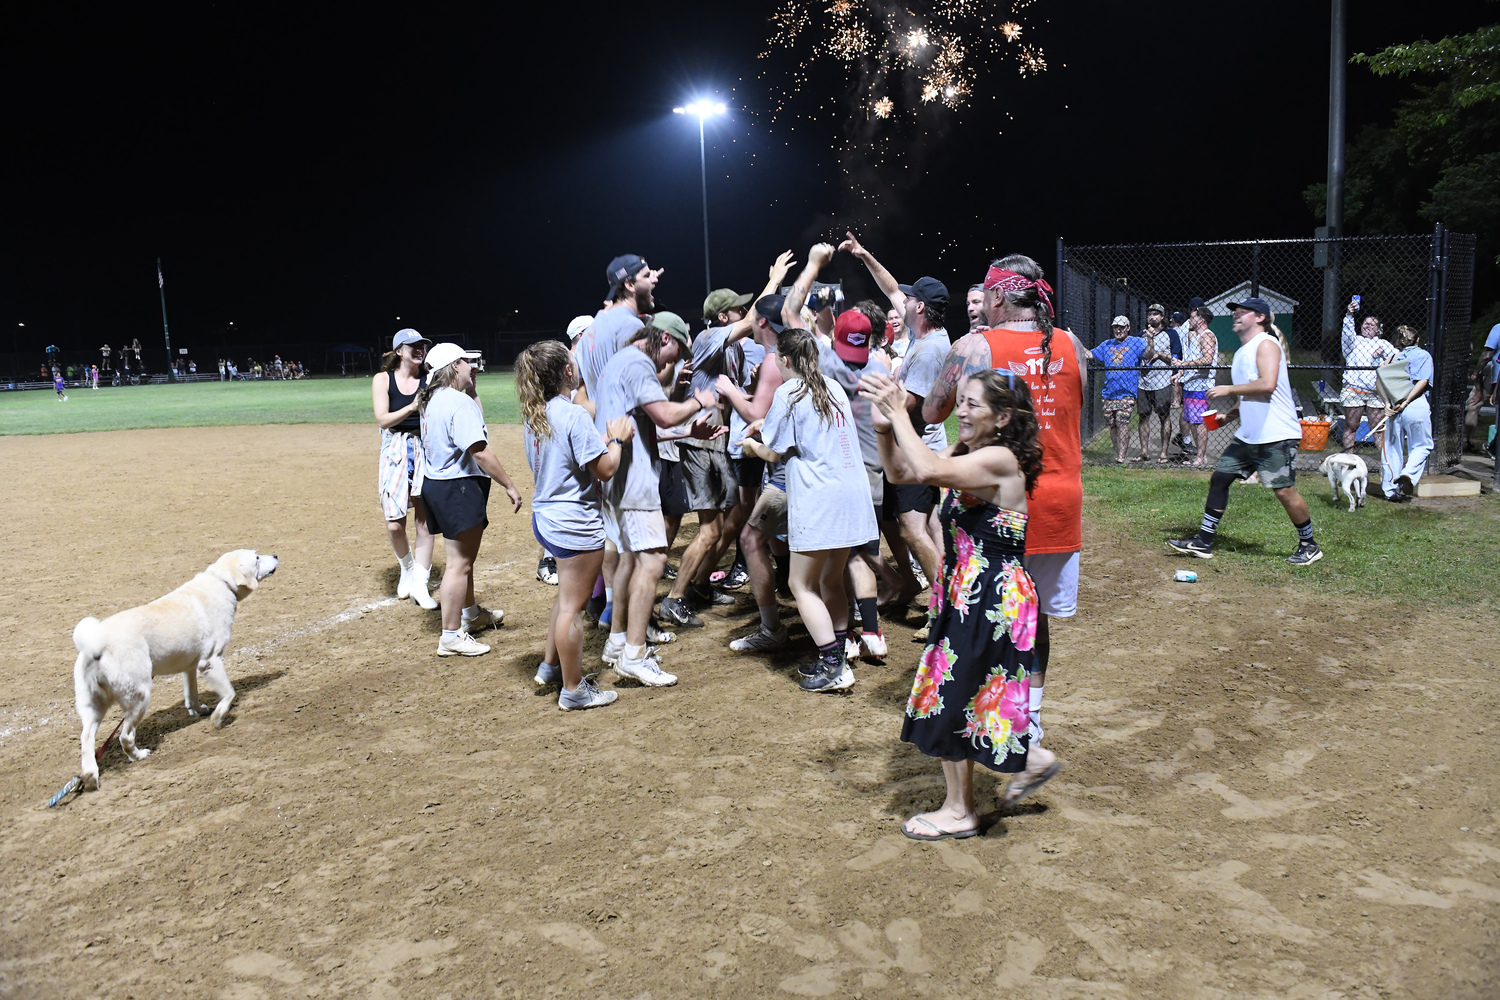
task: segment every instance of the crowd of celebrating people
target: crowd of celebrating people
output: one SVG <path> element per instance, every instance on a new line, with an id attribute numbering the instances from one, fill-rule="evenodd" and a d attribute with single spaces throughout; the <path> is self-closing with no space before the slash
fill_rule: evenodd
<path id="1" fill-rule="evenodd" d="M 789 592 L 810 642 L 795 681 L 807 693 L 840 692 L 856 684 L 855 666 L 891 656 L 881 618 L 901 620 L 923 591 L 930 593 L 901 737 L 942 762 L 948 793 L 941 808 L 907 819 L 902 831 L 924 841 L 977 834 L 972 775 L 974 763 L 1010 776 L 1004 802 L 1017 803 L 1057 773 L 1061 764 L 1042 744 L 1041 708 L 1051 649 L 1049 621 L 1076 614 L 1082 529 L 1081 418 L 1091 353 L 1070 332 L 1054 327 L 1050 288 L 1038 263 L 1022 254 L 1000 258 L 966 294 L 969 332 L 955 339 L 947 332 L 948 287 L 929 275 L 901 284 L 852 233 L 839 245 L 815 244 L 789 287 L 782 284 L 797 269 L 790 252 L 778 256 L 758 294 L 719 288 L 704 300 L 701 331 L 654 301 L 662 272 L 632 253 L 609 262 L 605 308 L 570 323 L 567 344 L 546 340 L 523 351 L 514 368 L 532 480 L 531 528 L 541 551 L 537 577 L 558 586 L 535 683 L 559 687 L 558 706 L 570 711 L 614 704 L 620 692 L 600 688 L 584 664 L 583 630 L 594 623 L 608 632 L 601 659 L 618 677 L 656 688 L 679 683 L 667 666 L 677 630 L 704 627 L 703 613 L 748 583 L 760 615 L 754 632 L 725 642 L 736 654 L 764 653 L 792 645 L 776 593 Z M 443 612 L 438 655 L 479 656 L 491 651 L 473 633 L 504 618 L 477 602 L 472 578 L 495 481 L 518 513 L 525 501 L 490 444 L 473 373 L 478 354 L 399 331 L 371 390 L 382 437 L 379 484 L 383 513 L 401 569 L 397 594 Z M 1268 306 L 1255 298 L 1231 307 L 1244 343 L 1234 370 L 1252 384 L 1198 390 L 1191 368 L 1179 391 L 1248 394 L 1247 426 L 1285 433 L 1286 361 L 1267 346 Z M 1289 506 L 1304 554 L 1312 529 L 1270 468 L 1286 455 L 1285 441 L 1262 442 L 1254 440 L 1235 453 L 1235 475 L 1258 469 Z M 839 287 L 818 283 L 820 271 L 841 251 L 863 263 L 883 297 L 844 304 Z M 1169 380 L 1184 354 L 1154 314 L 1146 338 L 1127 347 L 1133 358 L 1161 361 Z M 695 512 L 699 528 L 672 568 L 667 559 L 686 514 Z M 447 561 L 436 602 L 428 579 L 436 536 L 443 536 Z M 1200 365 L 1209 339 L 1206 309 L 1191 320 Z M 1217 474 L 1207 507 L 1216 525 L 1225 503 Z M 1188 554 L 1211 556 L 1211 526 L 1207 541 L 1171 543 Z M 944 422 L 955 414 L 959 439 L 949 442 Z M 1274 400 L 1259 402 L 1268 378 Z M 414 542 L 405 522 L 415 508 Z"/>

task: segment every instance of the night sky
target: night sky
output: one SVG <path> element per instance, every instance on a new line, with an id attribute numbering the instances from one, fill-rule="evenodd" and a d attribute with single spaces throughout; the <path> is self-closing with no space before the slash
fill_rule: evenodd
<path id="1" fill-rule="evenodd" d="M 851 200 L 833 144 L 854 113 L 847 107 L 812 118 L 770 114 L 787 63 L 761 60 L 774 1 L 717 5 L 671 2 L 603 7 L 577 4 L 489 5 L 485 12 L 420 5 L 402 18 L 376 8 L 252 5 L 9 5 L 0 19 L 7 180 L 0 229 L 0 330 L 21 332 L 21 350 L 162 338 L 154 267 L 162 257 L 174 347 L 217 344 L 232 320 L 235 341 L 378 342 L 408 324 L 433 337 L 553 328 L 600 305 L 608 258 L 631 251 L 666 269 L 657 302 L 696 319 L 704 292 L 696 123 L 670 109 L 701 93 L 726 101 L 731 114 L 707 127 L 714 285 L 757 290 L 775 253 L 833 235 L 835 222 L 855 216 L 862 239 L 904 282 L 931 272 L 956 290 L 981 277 L 992 252 L 1023 251 L 1052 267 L 1056 237 L 1079 243 L 1307 236 L 1316 224 L 1301 191 L 1325 175 L 1327 110 L 1328 5 L 1304 0 L 1236 4 L 1037 1 L 1023 12 L 1027 40 L 1043 47 L 1050 69 L 1025 80 L 1008 61 L 982 76 L 968 108 L 925 112 L 906 159 L 918 168 L 882 178 L 897 193 L 876 211 Z M 1492 18 L 1493 8 L 1476 1 L 1438 4 L 1350 3 L 1350 52 L 1470 29 Z M 1350 131 L 1381 121 L 1410 87 L 1350 66 Z M 806 114 L 841 97 L 838 75 L 820 71 L 792 109 Z M 846 258 L 834 269 L 861 295 L 874 289 Z"/>

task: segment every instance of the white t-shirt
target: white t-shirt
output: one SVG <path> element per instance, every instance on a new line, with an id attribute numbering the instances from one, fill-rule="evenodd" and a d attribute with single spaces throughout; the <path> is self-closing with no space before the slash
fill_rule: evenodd
<path id="1" fill-rule="evenodd" d="M 926 398 L 934 387 L 951 345 L 946 330 L 937 329 L 911 344 L 900 368 L 899 381 L 911 394 Z M 942 452 L 948 445 L 944 424 L 924 424 L 920 406 L 912 412 L 912 424 L 922 435 L 924 441 L 933 452 Z"/>
<path id="2" fill-rule="evenodd" d="M 1354 318 L 1346 314 L 1342 326 L 1342 349 L 1347 364 L 1357 366 L 1377 366 L 1394 361 L 1399 351 L 1393 345 L 1379 337 L 1364 337 L 1357 334 Z M 1377 376 L 1374 370 L 1355 371 L 1345 370 L 1342 377 L 1344 387 L 1360 389 L 1375 394 Z"/>
<path id="3" fill-rule="evenodd" d="M 820 367 L 826 376 L 834 379 L 845 391 L 854 420 L 872 496 L 872 502 L 879 504 L 883 496 L 883 467 L 876 436 L 871 402 L 858 394 L 859 380 L 867 373 L 890 374 L 883 355 L 879 352 L 871 352 L 865 366 L 856 369 L 839 357 L 831 347 L 820 347 L 819 358 Z"/>
<path id="4" fill-rule="evenodd" d="M 1140 389 L 1147 391 L 1154 391 L 1166 388 L 1170 385 L 1173 372 L 1166 361 L 1158 359 L 1148 363 L 1148 370 L 1141 373 Z M 1149 351 L 1171 354 L 1171 335 L 1165 327 L 1154 335 L 1150 334 L 1149 328 L 1143 334 Z"/>
<path id="5" fill-rule="evenodd" d="M 1260 332 L 1237 350 L 1232 360 L 1231 373 L 1233 385 L 1244 385 L 1260 378 L 1256 357 L 1259 344 L 1268 340 L 1276 348 L 1279 360 L 1277 381 L 1269 402 L 1259 402 L 1243 396 L 1240 403 L 1240 425 L 1234 436 L 1238 440 L 1251 444 L 1262 444 L 1300 438 L 1302 433 L 1290 387 L 1287 363 L 1278 341 L 1268 333 Z"/>
<path id="6" fill-rule="evenodd" d="M 539 530 L 549 542 L 574 551 L 592 551 L 604 547 L 604 526 L 593 477 L 586 466 L 606 451 L 606 446 L 585 409 L 558 395 L 547 402 L 546 410 L 552 436 L 540 441 L 527 425 L 524 431 L 525 452 L 533 475 L 535 487 L 531 505 Z"/>
<path id="7" fill-rule="evenodd" d="M 627 449 L 623 449 L 620 466 L 606 487 L 605 498 L 617 508 L 632 510 L 660 510 L 660 502 L 656 425 L 640 406 L 667 399 L 650 358 L 636 346 L 628 346 L 616 353 L 599 375 L 595 425 L 602 436 L 610 420 L 629 415 L 635 419 L 637 430 Z"/>
<path id="8" fill-rule="evenodd" d="M 421 417 L 421 432 L 424 456 L 424 479 L 447 480 L 468 477 L 480 477 L 485 475 L 468 451 L 475 443 L 488 440 L 487 431 L 479 403 L 467 394 L 451 387 L 441 387 L 433 393 Z"/>
<path id="9" fill-rule="evenodd" d="M 791 402 L 802 387 L 802 379 L 794 378 L 778 387 L 762 428 L 762 439 L 767 447 L 784 457 L 788 505 L 788 544 L 793 552 L 809 552 L 858 546 L 876 537 L 878 532 L 858 438 L 847 396 L 835 381 L 822 377 L 836 408 L 833 421 L 825 422 L 817 412 L 810 396 Z"/>
<path id="10" fill-rule="evenodd" d="M 1196 362 L 1211 366 L 1217 360 L 1216 339 L 1215 348 L 1211 353 L 1202 349 L 1199 343 L 1204 334 L 1188 331 L 1182 338 L 1184 361 Z M 1185 391 L 1198 392 L 1205 392 L 1215 384 L 1215 374 L 1210 367 L 1183 369 L 1183 387 Z"/>

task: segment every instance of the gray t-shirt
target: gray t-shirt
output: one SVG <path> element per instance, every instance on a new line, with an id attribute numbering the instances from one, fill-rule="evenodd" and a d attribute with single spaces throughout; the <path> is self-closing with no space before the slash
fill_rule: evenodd
<path id="1" fill-rule="evenodd" d="M 864 374 L 876 372 L 889 375 L 890 371 L 882 355 L 877 352 L 871 353 L 865 366 L 856 368 L 841 359 L 831 347 L 820 344 L 819 359 L 822 372 L 832 378 L 845 390 L 854 420 L 873 501 L 879 504 L 883 495 L 883 467 L 879 451 L 870 401 L 858 395 L 859 380 Z"/>
<path id="2" fill-rule="evenodd" d="M 743 391 L 750 391 L 750 372 L 758 365 L 762 364 L 766 356 L 765 348 L 752 338 L 747 338 L 737 343 L 743 353 L 743 359 L 737 381 Z M 728 440 L 728 454 L 737 459 L 743 457 L 743 450 L 738 446 L 738 442 L 744 439 L 747 425 L 738 412 L 731 407 Z"/>
<path id="3" fill-rule="evenodd" d="M 931 332 L 920 340 L 913 341 L 901 366 L 900 382 L 911 394 L 926 398 L 934 387 L 951 345 L 946 330 L 940 329 Z M 920 406 L 912 412 L 912 422 L 929 448 L 935 452 L 941 452 L 948 446 L 944 424 L 924 424 Z"/>
<path id="4" fill-rule="evenodd" d="M 533 475 L 535 487 L 531 506 L 539 531 L 549 542 L 574 551 L 592 551 L 603 547 L 605 539 L 603 522 L 593 477 L 586 466 L 606 451 L 605 443 L 586 410 L 561 396 L 548 400 L 546 410 L 552 436 L 540 441 L 528 425 L 524 432 L 525 451 Z"/>
<path id="5" fill-rule="evenodd" d="M 486 476 L 467 450 L 479 441 L 487 441 L 487 431 L 479 403 L 467 394 L 451 387 L 441 387 L 433 393 L 421 418 L 421 432 L 424 456 L 424 478 L 440 480 Z"/>
<path id="6" fill-rule="evenodd" d="M 777 389 L 761 431 L 765 445 L 785 458 L 788 507 L 788 544 L 793 552 L 808 552 L 857 546 L 877 537 L 878 530 L 854 421 L 847 396 L 834 380 L 822 377 L 836 408 L 834 419 L 826 423 L 817 412 L 809 395 L 792 403 L 803 383 L 795 377 Z"/>
<path id="7" fill-rule="evenodd" d="M 628 306 L 618 306 L 600 311 L 581 337 L 574 353 L 579 372 L 591 400 L 597 399 L 597 383 L 600 375 L 614 355 L 626 346 L 635 332 L 644 326 L 643 321 Z"/>
<path id="8" fill-rule="evenodd" d="M 641 408 L 644 404 L 667 400 L 650 358 L 641 350 L 632 346 L 617 352 L 599 375 L 595 425 L 600 434 L 604 434 L 609 421 L 625 415 L 632 415 L 638 429 L 628 448 L 623 450 L 620 467 L 606 488 L 606 499 L 618 509 L 641 510 L 660 510 L 658 455 L 655 423 Z"/>
<path id="9" fill-rule="evenodd" d="M 1149 370 L 1141 373 L 1140 389 L 1148 391 L 1154 391 L 1166 388 L 1170 385 L 1173 372 L 1168 362 L 1158 359 L 1149 363 Z M 1152 336 L 1148 329 L 1143 335 L 1149 350 L 1170 354 L 1171 350 L 1171 334 L 1165 327 L 1159 332 Z"/>

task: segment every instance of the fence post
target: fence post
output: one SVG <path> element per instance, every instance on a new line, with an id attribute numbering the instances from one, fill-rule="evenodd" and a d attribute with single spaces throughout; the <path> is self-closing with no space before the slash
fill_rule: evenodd
<path id="1" fill-rule="evenodd" d="M 1253 245 L 1252 252 L 1250 297 L 1257 297 L 1260 295 L 1259 284 L 1260 262 L 1261 247 L 1258 242 Z"/>
<path id="2" fill-rule="evenodd" d="M 1451 461 L 1449 441 L 1450 435 L 1448 407 L 1449 397 L 1445 359 L 1446 266 L 1448 233 L 1439 221 L 1435 226 L 1429 263 L 1428 338 L 1434 365 L 1433 381 L 1431 386 L 1433 427 L 1436 443 L 1445 463 Z"/>
<path id="3" fill-rule="evenodd" d="M 1056 300 L 1056 310 L 1055 325 L 1066 329 L 1066 305 L 1064 268 L 1066 263 L 1066 253 L 1063 239 L 1060 235 L 1056 241 L 1056 266 L 1055 279 L 1056 287 L 1054 293 Z"/>

